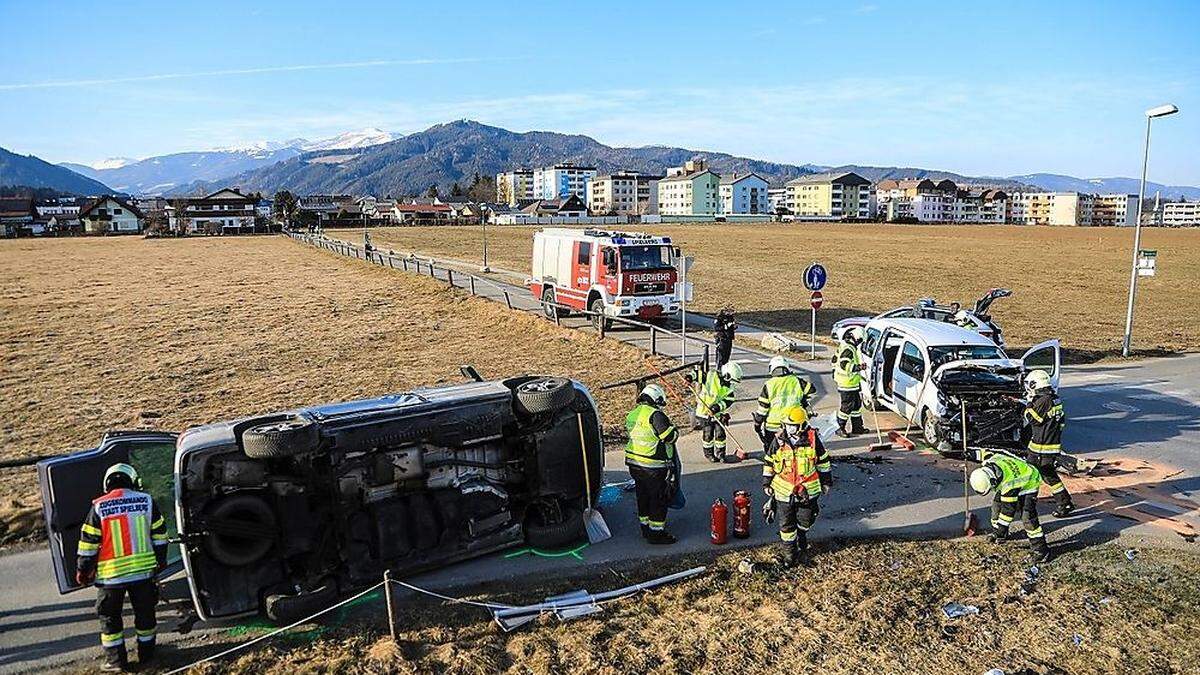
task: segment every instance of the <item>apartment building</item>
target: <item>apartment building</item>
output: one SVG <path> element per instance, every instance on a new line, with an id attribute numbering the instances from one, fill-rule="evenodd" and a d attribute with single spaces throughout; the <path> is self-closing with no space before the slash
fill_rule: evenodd
<path id="1" fill-rule="evenodd" d="M 503 172 L 496 174 L 496 197 L 497 203 L 514 206 L 521 202 L 534 199 L 533 178 L 534 174 L 533 170 L 520 169 Z"/>
<path id="2" fill-rule="evenodd" d="M 875 191 L 878 215 L 886 220 L 893 222 L 950 222 L 954 221 L 955 205 L 958 194 L 958 186 L 949 180 L 935 181 L 928 179 L 888 179 L 876 184 Z"/>
<path id="3" fill-rule="evenodd" d="M 997 189 L 960 189 L 954 201 L 952 212 L 952 222 L 961 223 L 1002 224 L 1006 222 L 1007 214 L 1007 193 Z"/>
<path id="4" fill-rule="evenodd" d="M 236 189 L 226 188 L 201 198 L 173 200 L 165 208 L 169 229 L 179 233 L 234 234 L 254 231 L 255 225 L 257 197 L 244 195 Z"/>
<path id="5" fill-rule="evenodd" d="M 875 196 L 870 181 L 852 172 L 829 172 L 802 176 L 786 183 L 786 205 L 798 219 L 844 219 L 867 220 L 873 217 Z"/>
<path id="6" fill-rule="evenodd" d="M 621 172 L 597 176 L 589 180 L 586 203 L 589 211 L 594 214 L 638 215 L 653 214 L 658 212 L 657 186 L 662 176 L 629 172 Z"/>
<path id="7" fill-rule="evenodd" d="M 762 177 L 752 172 L 747 174 L 734 174 L 721 177 L 719 181 L 719 214 L 768 214 L 770 210 L 768 196 L 768 182 Z"/>
<path id="8" fill-rule="evenodd" d="M 771 214 L 780 214 L 787 211 L 787 192 L 786 187 L 769 187 L 767 191 L 768 207 Z"/>
<path id="9" fill-rule="evenodd" d="M 1161 225 L 1171 227 L 1193 227 L 1200 226 L 1200 202 L 1167 202 L 1162 204 L 1161 215 Z"/>
<path id="10" fill-rule="evenodd" d="M 720 176 L 707 169 L 703 160 L 689 160 L 681 167 L 669 168 L 666 176 L 658 182 L 658 206 L 659 214 L 665 216 L 705 216 L 710 217 L 718 213 Z"/>
<path id="11" fill-rule="evenodd" d="M 1091 226 L 1096 198 L 1091 194 L 1075 192 L 1014 192 L 1009 195 L 1008 210 L 1008 222 L 1016 224 L 1069 226 Z"/>
<path id="12" fill-rule="evenodd" d="M 1139 212 L 1139 203 L 1137 195 L 1120 194 L 1108 194 L 1104 195 L 1095 195 L 1092 219 L 1092 225 L 1099 226 L 1134 226 Z"/>
<path id="13" fill-rule="evenodd" d="M 534 169 L 532 173 L 532 198 L 549 200 L 562 199 L 572 196 L 576 196 L 587 202 L 587 183 L 597 175 L 597 170 L 593 167 L 579 166 L 569 162 L 564 162 L 557 165 Z"/>

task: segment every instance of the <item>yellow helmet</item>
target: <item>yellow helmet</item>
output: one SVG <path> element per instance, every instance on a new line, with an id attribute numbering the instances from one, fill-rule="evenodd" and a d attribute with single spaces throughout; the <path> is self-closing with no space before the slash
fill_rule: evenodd
<path id="1" fill-rule="evenodd" d="M 803 429 L 807 427 L 809 419 L 807 411 L 803 407 L 795 406 L 784 411 L 782 423 L 785 426 L 797 426 Z"/>

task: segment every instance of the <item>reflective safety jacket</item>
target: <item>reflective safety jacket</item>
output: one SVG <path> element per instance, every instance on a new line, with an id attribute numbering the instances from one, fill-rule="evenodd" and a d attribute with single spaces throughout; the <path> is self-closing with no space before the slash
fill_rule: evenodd
<path id="1" fill-rule="evenodd" d="M 761 390 L 758 402 L 757 416 L 765 419 L 765 428 L 770 431 L 780 431 L 784 412 L 793 407 L 808 408 L 809 398 L 814 390 L 810 383 L 794 374 L 789 374 L 768 379 Z"/>
<path id="2" fill-rule="evenodd" d="M 855 391 L 859 389 L 862 378 L 860 368 L 860 357 L 857 347 L 843 341 L 839 346 L 835 357 L 834 370 L 834 377 L 836 385 L 839 391 Z"/>
<path id="3" fill-rule="evenodd" d="M 807 499 L 821 495 L 823 485 L 829 485 L 831 481 L 831 468 L 829 456 L 815 430 L 810 428 L 806 433 L 805 443 L 794 448 L 782 432 L 773 439 L 764 458 L 763 485 L 770 488 L 776 499 L 788 502 L 794 495 Z"/>
<path id="4" fill-rule="evenodd" d="M 1041 483 L 1041 475 L 1037 468 L 1025 461 L 1010 455 L 997 453 L 990 456 L 984 460 L 985 466 L 989 464 L 999 469 L 1001 477 L 1000 483 L 996 487 L 996 491 L 1002 500 L 1006 499 L 1015 501 L 1016 496 L 1037 493 Z"/>
<path id="5" fill-rule="evenodd" d="M 698 418 L 709 419 L 717 417 L 725 413 L 732 405 L 734 401 L 734 388 L 726 384 L 717 371 L 709 370 L 707 375 L 697 391 L 697 404 L 694 412 Z"/>
<path id="6" fill-rule="evenodd" d="M 1037 393 L 1024 412 L 1026 422 L 1031 428 L 1029 447 L 1031 452 L 1046 454 L 1060 453 L 1062 449 L 1062 435 L 1065 424 L 1065 415 L 1062 402 L 1052 390 Z"/>
<path id="7" fill-rule="evenodd" d="M 96 585 L 118 585 L 153 578 L 158 566 L 166 563 L 167 535 L 165 519 L 149 494 L 131 489 L 115 489 L 95 499 L 83 525 L 77 550 L 78 555 L 77 568 L 86 572 L 95 571 Z"/>
<path id="8" fill-rule="evenodd" d="M 648 468 L 665 468 L 671 466 L 675 451 L 674 444 L 678 434 L 676 429 L 664 412 L 647 404 L 639 404 L 627 415 L 626 424 L 629 439 L 626 445 L 625 458 L 627 465 Z"/>

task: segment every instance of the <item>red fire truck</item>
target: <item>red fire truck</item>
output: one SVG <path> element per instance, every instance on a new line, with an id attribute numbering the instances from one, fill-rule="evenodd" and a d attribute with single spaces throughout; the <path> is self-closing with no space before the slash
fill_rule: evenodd
<path id="1" fill-rule="evenodd" d="M 638 233 L 613 232 L 590 229 L 546 228 L 534 234 L 532 274 L 528 284 L 534 296 L 544 301 L 547 316 L 562 315 L 570 311 L 549 303 L 580 310 L 589 310 L 608 317 L 626 317 L 647 320 L 675 315 L 680 307 L 675 262 L 678 254 L 669 237 Z M 593 314 L 592 321 L 598 324 L 603 318 Z M 612 324 L 611 319 L 604 319 L 606 328 Z"/>

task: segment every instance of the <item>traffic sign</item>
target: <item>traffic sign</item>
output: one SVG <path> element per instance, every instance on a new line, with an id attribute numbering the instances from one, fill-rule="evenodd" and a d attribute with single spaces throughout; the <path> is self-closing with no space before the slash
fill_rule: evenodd
<path id="1" fill-rule="evenodd" d="M 815 291 L 811 293 L 810 301 L 811 305 L 814 310 L 820 308 L 823 302 L 823 294 L 819 291 Z"/>
<path id="2" fill-rule="evenodd" d="M 819 291 L 823 289 L 827 281 L 827 273 L 825 268 L 820 264 L 814 262 L 805 269 L 804 276 L 804 284 L 806 288 L 811 291 Z"/>
<path id="3" fill-rule="evenodd" d="M 1147 249 L 1142 249 L 1138 251 L 1137 268 L 1137 274 L 1140 276 L 1155 276 L 1157 255 L 1157 250 Z"/>

